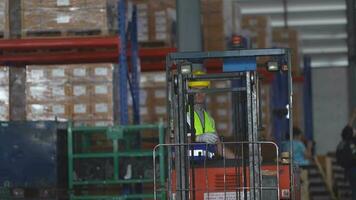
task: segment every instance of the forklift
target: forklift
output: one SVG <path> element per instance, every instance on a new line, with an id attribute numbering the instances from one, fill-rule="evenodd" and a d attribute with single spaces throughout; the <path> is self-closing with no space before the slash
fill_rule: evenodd
<path id="1" fill-rule="evenodd" d="M 293 150 L 291 145 L 288 153 L 284 152 L 282 158 L 278 145 L 271 141 L 264 141 L 260 139 L 261 122 L 260 75 L 256 60 L 262 57 L 271 59 L 266 65 L 268 73 L 288 73 L 288 95 L 289 103 L 286 109 L 289 120 L 289 132 L 291 140 L 293 123 L 292 114 L 292 92 L 291 55 L 289 49 L 243 49 L 220 52 L 182 52 L 169 54 L 166 59 L 167 95 L 167 104 L 168 120 L 166 137 L 166 144 L 158 144 L 153 151 L 154 169 L 157 168 L 155 155 L 159 155 L 159 151 L 166 152 L 168 169 L 166 173 L 168 178 L 165 185 L 158 181 L 156 169 L 154 172 L 154 199 L 162 199 L 157 194 L 166 194 L 167 199 L 186 200 L 190 199 L 203 200 L 228 199 L 255 200 L 289 199 L 300 200 L 300 187 L 298 177 L 298 167 L 293 164 Z M 197 143 L 194 127 L 194 114 L 188 116 L 189 112 L 195 109 L 195 94 L 203 93 L 207 96 L 213 96 L 219 94 L 227 94 L 231 102 L 229 109 L 232 113 L 229 117 L 232 128 L 228 138 L 219 137 L 218 144 Z M 215 65 L 222 65 L 222 72 L 217 72 L 199 75 L 193 73 L 196 66 L 201 67 Z M 208 81 L 212 83 L 210 87 L 197 89 L 188 87 L 190 81 Z M 234 158 L 225 155 L 228 150 L 233 152 Z M 218 155 L 217 147 L 223 153 Z M 188 125 L 187 121 L 193 123 Z"/>

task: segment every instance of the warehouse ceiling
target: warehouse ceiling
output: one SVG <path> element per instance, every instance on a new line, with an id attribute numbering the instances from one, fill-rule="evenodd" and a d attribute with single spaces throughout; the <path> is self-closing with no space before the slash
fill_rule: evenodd
<path id="1" fill-rule="evenodd" d="M 269 15 L 271 18 L 271 23 L 272 27 L 282 27 L 287 26 L 299 30 L 300 35 L 301 49 L 302 53 L 312 57 L 312 67 L 347 67 L 348 65 L 347 49 L 346 14 L 346 7 L 345 0 L 287 0 L 286 6 L 282 0 L 238 0 L 243 15 Z"/>

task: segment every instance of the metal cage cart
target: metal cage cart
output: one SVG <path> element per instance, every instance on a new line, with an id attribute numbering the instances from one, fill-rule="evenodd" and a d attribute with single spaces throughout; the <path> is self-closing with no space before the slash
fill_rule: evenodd
<path id="1" fill-rule="evenodd" d="M 74 127 L 69 122 L 67 143 L 68 147 L 68 182 L 71 200 L 84 199 L 109 200 L 116 199 L 148 199 L 153 198 L 153 194 L 152 189 L 145 193 L 124 194 L 118 190 L 124 184 L 144 184 L 152 184 L 153 180 L 152 173 L 143 173 L 147 170 L 153 171 L 147 168 L 151 165 L 147 161 L 151 161 L 153 152 L 150 150 L 138 149 L 136 145 L 130 145 L 135 142 L 133 135 L 144 132 L 146 130 L 151 130 L 156 131 L 159 136 L 159 143 L 163 145 L 164 139 L 164 125 L 161 123 L 157 125 L 151 124 L 104 127 Z M 129 159 L 133 159 L 137 161 L 141 160 L 143 165 L 136 169 L 132 169 L 132 173 L 137 175 L 130 178 L 125 178 L 120 172 L 125 171 L 120 164 L 121 161 L 126 161 Z M 102 149 L 98 150 L 94 148 L 95 144 L 91 143 L 90 138 L 96 134 L 106 138 L 104 142 L 109 142 L 110 149 Z M 111 195 L 107 194 L 103 195 L 91 193 L 92 188 L 96 187 L 102 190 L 107 186 L 114 186 L 119 186 L 114 189 L 115 193 Z M 161 169 L 164 169 L 164 154 L 163 149 L 158 152 L 159 157 L 158 162 Z M 165 179 L 165 170 L 160 170 L 160 182 L 163 183 Z M 161 193 L 159 198 L 163 200 L 167 194 Z M 79 167 L 86 164 L 86 168 Z M 98 144 L 102 147 L 105 144 Z M 86 169 L 84 172 L 79 169 Z M 95 143 L 99 140 L 95 138 Z"/>

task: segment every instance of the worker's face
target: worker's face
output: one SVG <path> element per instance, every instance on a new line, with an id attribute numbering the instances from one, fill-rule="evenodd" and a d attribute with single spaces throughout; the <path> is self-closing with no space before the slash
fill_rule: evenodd
<path id="1" fill-rule="evenodd" d="M 206 95 L 205 93 L 197 93 L 195 94 L 195 98 L 194 100 L 196 104 L 203 104 L 205 103 Z M 200 89 L 204 89 L 202 88 L 197 88 Z"/>
<path id="2" fill-rule="evenodd" d="M 204 104 L 205 102 L 205 95 L 206 97 L 205 93 L 198 93 L 196 94 L 195 95 L 195 103 L 200 104 Z"/>

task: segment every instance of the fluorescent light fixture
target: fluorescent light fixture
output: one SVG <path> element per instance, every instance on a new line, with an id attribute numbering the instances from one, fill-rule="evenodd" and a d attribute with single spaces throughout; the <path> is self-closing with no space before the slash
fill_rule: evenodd
<path id="1" fill-rule="evenodd" d="M 304 54 L 315 54 L 332 53 L 347 53 L 348 51 L 348 50 L 347 46 L 337 46 L 331 47 L 333 46 L 327 47 L 320 46 L 316 47 L 303 47 L 302 52 Z"/>
<path id="2" fill-rule="evenodd" d="M 299 3 L 299 5 L 293 5 L 289 4 L 287 8 L 288 13 L 307 12 L 313 12 L 332 11 L 342 11 L 346 10 L 346 6 L 345 4 L 335 3 L 327 4 L 323 3 L 317 4 L 303 4 Z M 284 10 L 282 2 L 279 4 L 264 4 L 262 3 L 258 4 L 244 3 L 240 4 L 242 14 L 280 14 L 284 13 Z"/>
<path id="3" fill-rule="evenodd" d="M 303 40 L 329 40 L 336 39 L 347 39 L 347 34 L 345 33 L 332 34 L 322 33 L 307 33 L 303 34 L 303 32 L 300 36 L 300 39 Z"/>
<path id="4" fill-rule="evenodd" d="M 347 22 L 346 18 L 342 17 L 343 18 L 334 18 L 330 19 L 326 18 L 314 19 L 289 19 L 288 21 L 288 25 L 291 26 L 313 26 L 332 25 L 346 25 L 347 23 Z M 284 24 L 284 20 L 272 20 L 271 23 L 272 27 L 282 27 L 286 24 Z"/>

